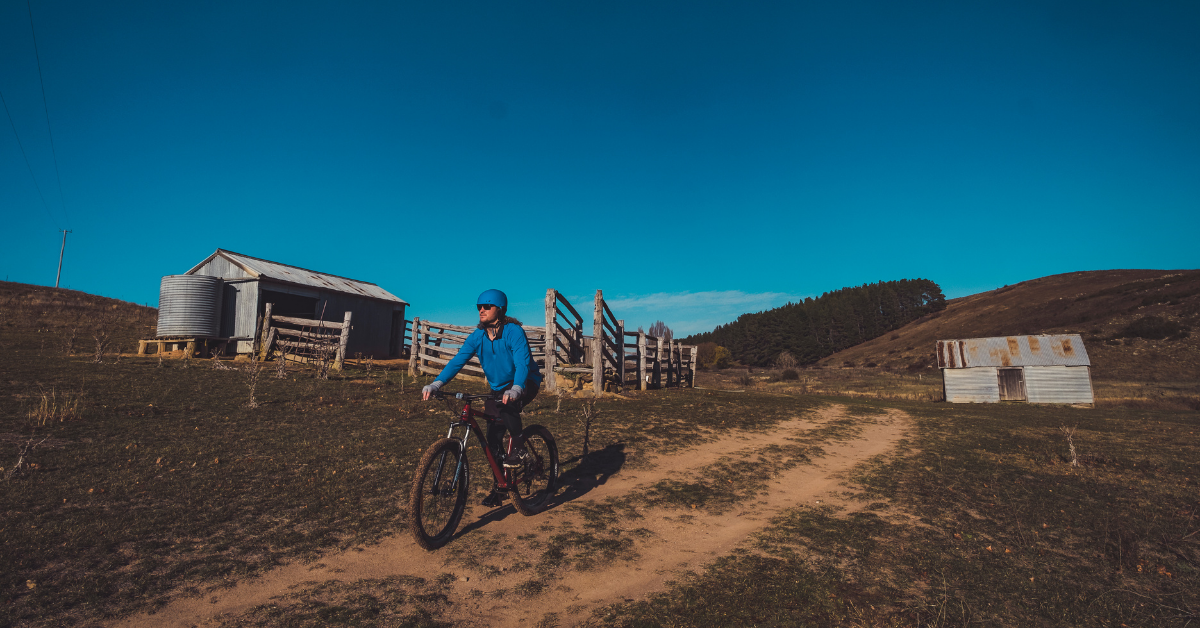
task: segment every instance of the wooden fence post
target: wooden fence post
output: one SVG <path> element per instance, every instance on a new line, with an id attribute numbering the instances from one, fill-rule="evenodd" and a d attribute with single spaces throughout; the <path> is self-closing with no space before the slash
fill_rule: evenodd
<path id="1" fill-rule="evenodd" d="M 269 354 L 269 350 L 266 346 L 270 337 L 273 303 L 268 303 L 265 304 L 261 328 L 261 333 L 259 345 L 259 361 L 265 361 Z"/>
<path id="2" fill-rule="evenodd" d="M 675 370 L 676 382 L 677 387 L 683 387 L 682 354 L 683 352 L 681 343 L 674 343 L 675 352 L 678 357 L 676 359 L 676 366 Z"/>
<path id="3" fill-rule="evenodd" d="M 412 326 L 410 348 L 409 371 L 410 378 L 415 378 L 419 374 L 417 369 L 418 361 L 421 349 L 419 333 L 420 321 L 420 317 L 413 317 Z"/>
<path id="4" fill-rule="evenodd" d="M 648 386 L 646 368 L 646 355 L 647 345 L 645 332 L 639 329 L 637 343 L 638 369 L 638 390 L 647 390 Z"/>
<path id="5" fill-rule="evenodd" d="M 602 290 L 597 290 L 594 299 L 594 315 L 592 353 L 593 387 L 596 394 L 603 392 L 604 367 L 603 354 L 604 350 L 603 309 L 603 301 Z"/>
<path id="6" fill-rule="evenodd" d="M 617 320 L 616 335 L 616 344 L 618 348 L 616 357 L 617 361 L 617 367 L 618 391 L 622 393 L 626 382 L 625 347 L 624 320 Z"/>
<path id="7" fill-rule="evenodd" d="M 698 346 L 690 346 L 690 365 L 689 387 L 694 388 L 698 364 Z"/>
<path id="8" fill-rule="evenodd" d="M 346 349 L 351 328 L 352 311 L 347 311 L 345 313 L 335 360 L 334 368 L 339 371 L 343 369 Z"/>
<path id="9" fill-rule="evenodd" d="M 673 366 L 672 355 L 672 342 L 669 338 L 666 344 L 666 355 L 665 353 L 666 360 L 665 365 L 666 369 L 664 387 L 670 387 L 672 383 L 672 370 Z"/>
<path id="10" fill-rule="evenodd" d="M 662 367 L 663 345 L 663 339 L 660 337 L 656 337 L 656 350 L 654 370 L 654 382 L 657 388 L 663 387 L 662 382 Z"/>
<path id="11" fill-rule="evenodd" d="M 680 386 L 681 375 L 679 362 L 676 357 L 679 350 L 679 345 L 673 341 L 673 338 L 670 343 L 670 354 L 669 359 L 672 364 L 672 368 L 673 382 L 676 387 Z"/>
<path id="12" fill-rule="evenodd" d="M 548 289 L 545 298 L 545 364 L 544 381 L 547 392 L 557 393 L 557 383 L 554 369 L 557 363 L 557 316 L 556 312 L 557 292 L 553 289 Z"/>
<path id="13" fill-rule="evenodd" d="M 675 349 L 677 353 L 677 358 L 675 374 L 677 387 L 684 387 L 683 358 L 683 346 L 679 343 L 675 343 Z"/>

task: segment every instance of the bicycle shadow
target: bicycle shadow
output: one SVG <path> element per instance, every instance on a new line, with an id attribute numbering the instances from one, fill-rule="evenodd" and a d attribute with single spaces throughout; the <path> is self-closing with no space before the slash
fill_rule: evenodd
<path id="1" fill-rule="evenodd" d="M 580 498 L 604 483 L 624 466 L 627 457 L 624 443 L 616 443 L 599 450 L 591 452 L 577 465 L 567 472 L 559 476 L 559 489 L 551 499 L 547 509 L 551 509 Z M 511 504 L 507 502 L 504 506 L 492 509 L 459 529 L 453 537 L 456 538 L 483 527 L 488 524 L 501 521 L 517 512 Z M 580 458 L 576 457 L 560 463 L 561 467 Z"/>
<path id="2" fill-rule="evenodd" d="M 591 452 L 577 465 L 567 472 L 560 475 L 560 488 L 550 501 L 549 507 L 553 508 L 580 498 L 604 483 L 624 466 L 627 457 L 624 443 L 614 443 L 600 450 Z M 572 462 L 578 458 L 574 458 L 561 465 Z"/>

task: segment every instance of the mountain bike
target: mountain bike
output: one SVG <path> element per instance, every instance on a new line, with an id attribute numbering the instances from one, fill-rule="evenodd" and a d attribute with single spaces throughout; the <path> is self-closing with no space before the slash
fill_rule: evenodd
<path id="1" fill-rule="evenodd" d="M 446 437 L 433 443 L 424 454 L 415 472 L 409 501 L 410 529 L 418 545 L 427 550 L 437 549 L 448 542 L 456 530 L 465 509 L 470 479 L 467 451 L 472 435 L 479 441 L 485 458 L 492 472 L 495 490 L 508 495 L 517 511 L 526 516 L 537 514 L 546 508 L 557 487 L 559 466 L 557 446 L 549 430 L 539 424 L 525 427 L 516 447 L 511 434 L 505 434 L 503 446 L 505 452 L 504 465 L 498 462 L 475 418 L 483 417 L 490 422 L 499 421 L 498 413 L 488 412 L 496 398 L 491 394 L 475 395 L 440 391 L 434 395 L 437 399 L 452 403 L 451 399 L 465 402 L 462 409 L 451 423 Z M 472 408 L 472 401 L 484 401 L 485 412 Z"/>

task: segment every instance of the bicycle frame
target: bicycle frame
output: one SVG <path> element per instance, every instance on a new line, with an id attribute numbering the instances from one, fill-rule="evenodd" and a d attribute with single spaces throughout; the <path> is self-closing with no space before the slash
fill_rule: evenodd
<path id="1" fill-rule="evenodd" d="M 458 420 L 450 426 L 446 437 L 460 441 L 460 446 L 463 453 L 455 470 L 455 483 L 460 476 L 461 465 L 465 463 L 467 450 L 472 434 L 481 444 L 481 448 L 491 468 L 498 490 L 510 490 L 514 487 L 508 481 L 502 468 L 497 462 L 487 444 L 486 437 L 474 417 L 481 416 L 490 421 L 494 421 L 499 418 L 473 409 L 471 403 L 471 398 L 466 398 Z M 466 431 L 461 437 L 455 436 L 455 430 L 462 428 Z M 511 452 L 514 435 L 510 435 L 508 447 Z M 435 486 L 440 477 L 440 465 L 438 475 L 435 475 Z"/>

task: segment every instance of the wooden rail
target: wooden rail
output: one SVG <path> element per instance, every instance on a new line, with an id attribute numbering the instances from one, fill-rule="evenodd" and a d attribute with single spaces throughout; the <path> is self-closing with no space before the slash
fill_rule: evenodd
<path id="1" fill-rule="evenodd" d="M 438 375 L 442 369 L 459 352 L 467 337 L 477 328 L 438 322 L 423 321 L 418 317 L 413 318 L 410 346 L 409 373 L 414 377 L 420 374 Z M 544 363 L 545 345 L 545 328 L 523 326 L 529 341 L 531 351 L 535 359 Z M 472 357 L 461 371 L 471 376 L 484 377 L 484 373 L 477 358 Z"/>
<path id="2" fill-rule="evenodd" d="M 602 392 L 608 383 L 621 390 L 630 384 L 630 376 L 636 378 L 635 386 L 639 389 L 694 385 L 697 355 L 697 348 L 639 332 L 626 332 L 624 320 L 617 318 L 604 300 L 602 290 L 597 290 L 593 302 L 592 335 L 583 335 L 583 316 L 558 290 L 549 289 L 546 294 L 544 308 L 545 326 L 523 326 L 529 341 L 532 354 L 542 371 L 546 392 L 557 392 L 559 386 L 553 373 L 591 374 L 594 392 Z M 427 321 L 414 316 L 409 333 L 409 373 L 414 377 L 421 374 L 437 375 L 462 347 L 467 336 L 475 331 L 475 327 Z M 470 358 L 462 372 L 482 378 L 483 372 L 477 358 Z"/>
<path id="3" fill-rule="evenodd" d="M 259 336 L 258 359 L 263 360 L 269 358 L 272 347 L 281 347 L 285 350 L 290 349 L 293 354 L 319 359 L 332 355 L 334 360 L 333 368 L 343 370 L 345 355 L 351 329 L 352 311 L 345 312 L 343 321 L 339 323 L 331 321 L 308 319 L 272 314 L 273 303 L 266 303 Z M 280 325 L 298 326 L 302 329 L 284 327 Z M 325 330 L 335 331 L 338 333 L 325 333 Z"/>
<path id="4" fill-rule="evenodd" d="M 548 392 L 557 392 L 557 382 L 553 372 L 583 372 L 588 359 L 583 331 L 583 320 L 579 313 L 561 293 L 554 289 L 548 289 L 545 300 L 545 322 L 544 339 L 554 339 L 546 342 L 545 356 L 542 363 L 545 386 Z"/>
<path id="5" fill-rule="evenodd" d="M 641 390 L 671 386 L 693 386 L 698 352 L 696 347 L 677 343 L 640 332 L 625 331 L 625 321 L 617 318 L 604 300 L 602 290 L 597 290 L 593 307 L 592 370 L 594 392 L 602 392 L 606 377 L 621 390 L 628 384 L 628 374 L 634 374 L 637 379 L 636 387 Z M 627 342 L 627 338 L 634 338 L 633 343 Z"/>

